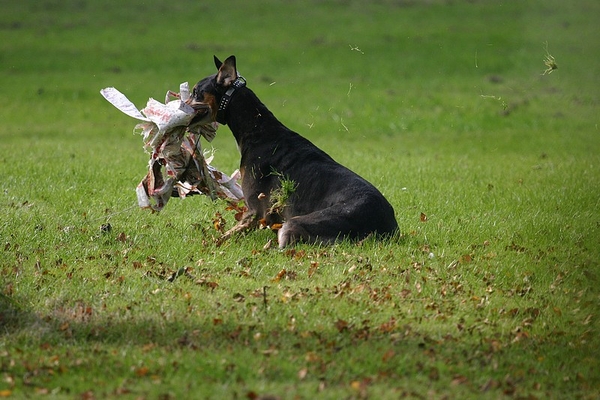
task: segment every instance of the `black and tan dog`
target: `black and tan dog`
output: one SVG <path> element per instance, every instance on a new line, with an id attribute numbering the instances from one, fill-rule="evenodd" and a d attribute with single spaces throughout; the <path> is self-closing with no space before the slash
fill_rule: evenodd
<path id="1" fill-rule="evenodd" d="M 193 90 L 191 105 L 197 108 L 210 105 L 210 115 L 196 117 L 204 119 L 209 118 L 223 124 L 227 124 L 235 137 L 241 156 L 242 189 L 247 207 L 247 211 L 237 225 L 224 234 L 220 241 L 227 239 L 233 234 L 263 224 L 277 230 L 279 248 L 298 242 L 330 244 L 338 239 L 348 238 L 360 240 L 372 234 L 387 236 L 395 233 L 398 229 L 392 206 L 374 186 L 333 159 L 306 139 L 284 126 L 267 108 L 247 86 L 245 80 L 237 73 L 235 56 L 231 56 L 223 62 L 214 57 L 218 73 L 198 81 Z"/>

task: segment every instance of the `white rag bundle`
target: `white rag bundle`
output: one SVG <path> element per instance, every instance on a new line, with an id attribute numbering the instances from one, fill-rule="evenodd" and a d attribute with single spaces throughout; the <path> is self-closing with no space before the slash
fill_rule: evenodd
<path id="1" fill-rule="evenodd" d="M 189 125 L 199 112 L 186 103 L 190 96 L 188 82 L 180 84 L 180 93 L 167 92 L 164 104 L 150 97 L 145 108 L 140 111 L 129 99 L 116 89 L 111 87 L 100 90 L 103 97 L 124 113 L 142 122 L 136 125 L 134 130 L 143 136 L 145 150 L 151 155 L 147 174 L 138 185 L 136 190 L 139 206 L 159 211 L 164 207 L 176 188 L 176 195 L 183 197 L 190 194 L 205 194 L 214 199 L 218 197 L 238 202 L 244 198 L 238 182 L 240 172 L 236 170 L 230 177 L 210 165 L 211 157 L 207 160 L 201 150 L 200 135 L 210 142 L 214 137 L 219 124 L 215 123 Z M 168 101 L 174 96 L 176 100 Z M 164 165 L 165 173 L 161 172 Z M 154 199 L 154 204 L 149 200 Z"/>

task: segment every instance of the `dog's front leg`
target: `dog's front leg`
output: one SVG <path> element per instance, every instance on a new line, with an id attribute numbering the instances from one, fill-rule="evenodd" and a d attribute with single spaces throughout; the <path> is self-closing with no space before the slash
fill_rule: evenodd
<path id="1" fill-rule="evenodd" d="M 240 232 L 244 232 L 248 230 L 258 228 L 259 224 L 259 218 L 255 212 L 247 211 L 242 217 L 240 221 L 233 227 L 226 232 L 220 237 L 216 240 L 216 245 L 219 246 L 234 235 Z"/>

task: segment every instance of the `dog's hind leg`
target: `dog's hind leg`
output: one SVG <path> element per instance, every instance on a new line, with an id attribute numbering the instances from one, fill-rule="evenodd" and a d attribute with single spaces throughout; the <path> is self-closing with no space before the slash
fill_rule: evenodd
<path id="1" fill-rule="evenodd" d="M 222 245 L 223 243 L 237 233 L 244 232 L 248 230 L 258 228 L 259 224 L 259 219 L 255 213 L 246 212 L 243 216 L 241 220 L 234 226 L 217 239 L 216 244 L 218 246 Z"/>
<path id="2" fill-rule="evenodd" d="M 283 248 L 289 245 L 299 242 L 315 244 L 331 244 L 342 237 L 362 238 L 356 230 L 357 228 L 352 222 L 352 218 L 342 214 L 333 208 L 329 208 L 304 215 L 293 217 L 284 222 L 282 226 L 277 232 L 279 248 Z"/>
<path id="3" fill-rule="evenodd" d="M 277 232 L 278 241 L 278 245 L 280 249 L 299 242 L 314 244 L 322 244 L 324 245 L 331 244 L 345 235 L 337 229 L 329 229 L 323 226 L 324 224 L 309 220 L 304 216 L 293 218 L 285 222 Z"/>
<path id="4" fill-rule="evenodd" d="M 362 240 L 371 234 L 387 236 L 396 233 L 398 228 L 392 208 L 382 201 L 357 202 L 352 206 L 346 203 L 342 203 L 317 211 L 307 214 L 293 217 L 286 220 L 278 231 L 278 242 L 280 249 L 298 242 L 317 244 L 331 244 L 340 239 Z"/>

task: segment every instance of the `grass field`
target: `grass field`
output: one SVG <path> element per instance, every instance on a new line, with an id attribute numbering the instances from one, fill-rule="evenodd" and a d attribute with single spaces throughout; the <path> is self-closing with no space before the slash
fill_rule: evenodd
<path id="1" fill-rule="evenodd" d="M 600 397 L 600 249 L 600 26 L 598 1 L 401 1 L 182 1 L 171 4 L 154 0 L 122 2 L 0 0 L 0 177 L 0 397 L 213 399 L 592 398 Z M 384 242 L 342 243 L 330 247 L 300 246 L 284 251 L 262 249 L 273 234 L 259 230 L 216 247 L 213 221 L 220 212 L 231 227 L 234 213 L 205 198 L 172 199 L 162 213 L 153 214 L 137 208 L 134 188 L 146 172 L 147 159 L 140 137 L 131 133 L 135 122 L 104 101 L 98 90 L 114 85 L 140 107 L 186 80 L 192 83 L 214 72 L 213 53 L 222 59 L 233 53 L 248 84 L 279 119 L 379 187 L 394 206 L 403 236 Z M 221 127 L 214 142 L 216 167 L 228 173 L 238 167 L 238 153 L 228 127 Z"/>

